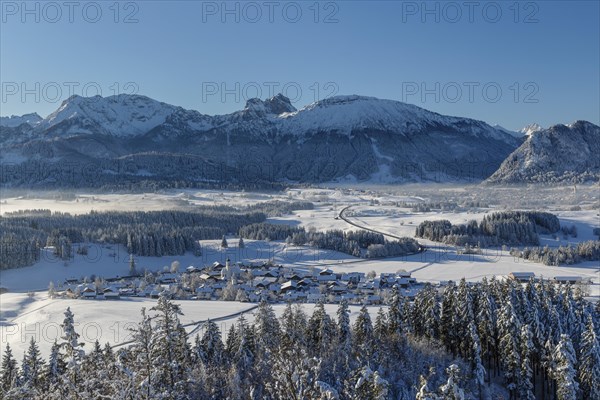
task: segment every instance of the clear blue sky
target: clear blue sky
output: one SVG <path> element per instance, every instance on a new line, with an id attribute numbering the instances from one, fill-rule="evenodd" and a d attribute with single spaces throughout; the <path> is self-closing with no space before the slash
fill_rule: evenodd
<path id="1" fill-rule="evenodd" d="M 44 116 L 56 109 L 72 90 L 76 95 L 95 94 L 99 88 L 103 95 L 135 91 L 155 99 L 210 114 L 222 114 L 242 108 L 247 97 L 267 97 L 273 85 L 293 99 L 297 108 L 330 94 L 358 94 L 405 101 L 444 114 L 467 116 L 515 130 L 533 121 L 545 126 L 582 119 L 600 123 L 600 10 L 598 1 L 551 1 L 529 2 L 476 2 L 471 10 L 462 2 L 426 2 L 394 2 L 352 1 L 316 2 L 228 2 L 229 15 L 222 2 L 178 1 L 119 2 L 118 15 L 113 1 L 93 3 L 82 1 L 70 9 L 62 3 L 28 2 L 26 11 L 22 2 L 2 1 L 0 47 L 1 115 L 21 114 L 34 111 Z M 231 92 L 222 97 L 224 87 Z M 100 16 L 94 4 L 100 4 Z"/>

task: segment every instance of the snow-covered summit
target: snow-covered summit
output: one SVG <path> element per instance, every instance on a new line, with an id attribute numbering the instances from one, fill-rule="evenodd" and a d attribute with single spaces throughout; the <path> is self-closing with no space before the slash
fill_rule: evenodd
<path id="1" fill-rule="evenodd" d="M 247 101 L 244 109 L 238 112 L 234 113 L 234 115 L 240 114 L 243 116 L 263 118 L 265 117 L 278 116 L 296 111 L 296 108 L 292 105 L 290 99 L 280 93 L 263 101 L 258 98 L 252 98 Z"/>
<path id="2" fill-rule="evenodd" d="M 121 94 L 107 97 L 96 96 L 90 97 L 72 96 L 63 102 L 59 108 L 38 124 L 40 129 L 49 129 L 66 121 L 71 122 L 78 119 L 82 126 L 98 128 L 99 133 L 117 136 L 132 136 L 145 133 L 151 129 L 165 122 L 166 118 L 174 112 L 178 107 L 154 100 L 146 96 Z"/>
<path id="3" fill-rule="evenodd" d="M 30 114 L 25 114 L 21 116 L 11 115 L 13 116 L 0 117 L 0 126 L 7 127 L 15 127 L 19 126 L 23 124 L 27 124 L 31 126 L 34 126 L 39 123 L 43 118 L 36 113 L 28 113 Z"/>
<path id="4" fill-rule="evenodd" d="M 349 132 L 355 129 L 368 128 L 374 128 L 383 130 L 404 129 L 412 124 L 420 125 L 426 122 L 439 119 L 440 115 L 420 108 L 416 106 L 395 101 L 378 99 L 364 96 L 351 95 L 347 96 L 335 96 L 309 104 L 297 111 L 282 115 L 288 124 L 294 127 L 296 131 L 325 130 L 336 130 Z"/>
<path id="5" fill-rule="evenodd" d="M 525 136 L 529 136 L 534 133 L 537 132 L 542 131 L 544 128 L 540 126 L 540 125 L 536 123 L 531 123 L 533 124 L 529 124 L 522 128 L 519 132 Z"/>
<path id="6" fill-rule="evenodd" d="M 400 132 L 405 134 L 422 131 L 428 127 L 473 124 L 474 130 L 476 125 L 490 127 L 482 122 L 458 117 L 446 116 L 409 104 L 393 100 L 380 99 L 373 97 L 354 95 L 344 95 L 327 98 L 310 104 L 297 111 L 280 115 L 279 117 L 286 122 L 286 131 L 299 132 L 322 131 L 335 131 L 347 133 L 363 129 Z M 487 134 L 499 138 L 504 134 L 490 128 Z"/>

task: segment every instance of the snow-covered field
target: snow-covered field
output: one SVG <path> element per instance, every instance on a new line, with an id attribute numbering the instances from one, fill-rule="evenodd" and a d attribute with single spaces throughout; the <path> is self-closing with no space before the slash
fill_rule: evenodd
<path id="1" fill-rule="evenodd" d="M 150 309 L 157 304 L 155 299 L 135 298 L 117 301 L 49 299 L 45 293 L 37 293 L 31 297 L 23 293 L 6 293 L 1 296 L 0 326 L 1 354 L 9 342 L 15 356 L 20 356 L 26 349 L 32 337 L 37 341 L 44 358 L 48 355 L 55 340 L 60 341 L 61 326 L 66 308 L 70 307 L 74 315 L 76 329 L 85 345 L 84 349 L 89 349 L 97 339 L 103 346 L 107 341 L 113 346 L 131 341 L 131 332 L 141 320 L 141 310 L 144 306 L 149 316 L 156 314 Z M 196 334 L 202 335 L 204 328 L 202 322 L 208 319 L 215 320 L 225 338 L 230 326 L 235 323 L 242 313 L 249 322 L 253 322 L 253 314 L 256 304 L 218 301 L 194 301 L 178 300 L 174 302 L 180 305 L 183 313 L 180 320 L 193 340 Z M 360 311 L 360 306 L 350 306 L 350 317 L 352 323 Z M 281 316 L 285 308 L 285 304 L 274 304 L 275 315 Z M 337 305 L 326 305 L 326 310 L 334 319 Z M 304 311 L 309 315 L 313 312 L 314 304 L 302 304 Z M 374 318 L 378 308 L 372 305 L 369 310 Z"/>
<path id="2" fill-rule="evenodd" d="M 36 193 L 30 193 L 22 195 L 14 195 L 5 192 L 0 202 L 0 215 L 26 209 L 48 209 L 52 211 L 67 212 L 73 214 L 83 214 L 92 211 L 135 211 L 142 210 L 147 211 L 171 209 L 186 209 L 199 205 L 225 205 L 238 206 L 276 200 L 286 200 L 288 195 L 281 193 L 271 194 L 251 193 L 210 190 L 179 190 L 154 193 L 113 194 L 71 193 L 67 194 L 50 192 L 43 195 Z"/>
<path id="3" fill-rule="evenodd" d="M 454 223 L 462 223 L 472 219 L 481 220 L 486 213 L 499 209 L 543 209 L 557 214 L 564 225 L 576 224 L 578 231 L 578 238 L 542 237 L 542 244 L 551 246 L 595 239 L 591 230 L 600 226 L 598 189 L 594 187 L 574 189 L 570 188 L 527 190 L 437 187 L 427 185 L 423 187 L 414 186 L 361 189 L 341 188 L 291 189 L 283 193 L 253 193 L 207 190 L 183 190 L 141 194 L 71 194 L 60 200 L 57 196 L 28 194 L 1 198 L 0 213 L 41 208 L 73 213 L 108 210 L 128 210 L 189 209 L 197 205 L 222 204 L 240 206 L 274 200 L 305 200 L 315 203 L 315 210 L 301 210 L 282 217 L 271 218 L 268 222 L 296 225 L 319 230 L 334 229 L 356 229 L 340 219 L 335 218 L 344 207 L 351 205 L 347 217 L 360 225 L 401 236 L 413 236 L 416 226 L 424 220 L 447 219 Z M 8 341 L 18 357 L 32 334 L 40 339 L 40 347 L 45 354 L 55 338 L 66 307 L 71 307 L 79 324 L 79 331 L 86 342 L 91 343 L 97 338 L 102 342 L 120 343 L 127 340 L 128 328 L 139 321 L 140 308 L 154 305 L 155 299 L 125 299 L 117 301 L 53 300 L 47 298 L 46 291 L 49 282 L 95 275 L 106 277 L 122 276 L 128 274 L 128 254 L 121 246 L 91 245 L 88 256 L 76 255 L 66 263 L 45 252 L 41 260 L 32 267 L 0 271 L 0 286 L 10 292 L 0 295 L 0 326 L 3 349 Z M 300 268 L 329 267 L 336 272 L 369 271 L 383 272 L 410 271 L 418 281 L 435 282 L 465 278 L 469 281 L 477 281 L 485 277 L 504 276 L 513 271 L 530 271 L 539 276 L 575 275 L 591 279 L 593 283 L 588 289 L 591 297 L 600 298 L 600 262 L 589 262 L 571 266 L 552 267 L 513 258 L 506 251 L 488 250 L 483 255 L 457 255 L 454 248 L 420 240 L 430 248 L 424 253 L 402 258 L 379 260 L 362 260 L 337 252 L 291 247 L 279 242 L 246 241 L 245 249 L 237 249 L 237 238 L 231 238 L 229 250 L 219 250 L 219 241 L 203 241 L 203 256 L 137 257 L 136 262 L 139 268 L 157 271 L 178 260 L 182 269 L 190 265 L 201 266 L 229 258 L 233 261 L 260 262 L 271 260 L 278 264 Z M 182 305 L 184 323 L 224 317 L 219 323 L 223 331 L 236 317 L 226 317 L 253 307 L 251 303 L 190 301 L 179 301 Z M 396 203 L 422 203 L 440 201 L 456 201 L 462 199 L 482 201 L 486 206 L 466 208 L 458 212 L 414 212 L 409 208 L 398 207 Z M 281 313 L 284 305 L 275 305 L 276 312 Z M 334 313 L 336 306 L 330 305 L 327 310 Z M 31 298 L 26 291 L 35 291 Z M 308 311 L 312 310 L 312 305 L 306 305 Z"/>

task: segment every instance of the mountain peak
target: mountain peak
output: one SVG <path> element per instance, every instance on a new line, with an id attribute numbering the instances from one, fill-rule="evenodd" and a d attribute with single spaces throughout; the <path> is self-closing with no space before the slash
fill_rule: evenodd
<path id="1" fill-rule="evenodd" d="M 258 98 L 252 98 L 246 101 L 245 111 L 251 111 L 261 115 L 277 115 L 294 112 L 296 109 L 291 103 L 290 99 L 280 93 L 272 97 L 265 100 L 264 101 Z"/>
<path id="2" fill-rule="evenodd" d="M 544 128 L 539 125 L 540 124 L 535 123 L 531 123 L 522 128 L 519 132 L 523 134 L 525 136 L 529 136 L 536 132 L 543 130 Z"/>
<path id="3" fill-rule="evenodd" d="M 520 147 L 513 152 L 502 164 L 498 170 L 489 178 L 487 182 L 575 182 L 596 181 L 600 180 L 600 160 L 597 156 L 600 152 L 600 127 L 587 121 L 577 121 L 570 125 L 558 124 L 546 129 L 541 129 L 530 134 Z"/>
<path id="4" fill-rule="evenodd" d="M 157 101 L 142 95 L 121 94 L 105 97 L 99 96 L 85 97 L 74 95 L 63 101 L 60 107 L 39 124 L 44 129 L 48 129 L 60 124 L 78 120 L 83 121 L 79 128 L 65 129 L 68 134 L 90 133 L 90 124 L 98 124 L 102 133 L 117 136 L 128 136 L 145 133 L 156 126 L 165 122 L 166 118 L 175 111 L 177 107 Z"/>
<path id="5" fill-rule="evenodd" d="M 290 99 L 282 94 L 280 93 L 276 95 L 266 100 L 265 99 L 265 104 L 268 110 L 273 114 L 279 115 L 285 113 L 295 112 L 296 108 L 292 105 Z"/>

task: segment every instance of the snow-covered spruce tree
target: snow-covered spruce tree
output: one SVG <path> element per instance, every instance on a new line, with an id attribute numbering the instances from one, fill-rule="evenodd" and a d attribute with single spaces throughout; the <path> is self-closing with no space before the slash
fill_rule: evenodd
<path id="1" fill-rule="evenodd" d="M 349 381 L 350 385 L 347 385 L 344 392 L 345 398 L 354 399 L 385 400 L 389 398 L 390 393 L 389 392 L 390 386 L 389 382 L 382 377 L 378 371 L 373 371 L 369 366 L 365 366 L 354 372 Z"/>
<path id="2" fill-rule="evenodd" d="M 423 315 L 425 316 L 425 323 L 426 327 L 424 335 L 430 339 L 437 339 L 439 336 L 440 314 L 440 308 L 437 296 L 437 291 L 431 284 L 426 284 L 424 291 Z"/>
<path id="3" fill-rule="evenodd" d="M 521 361 L 520 380 L 518 383 L 519 399 L 524 400 L 535 400 L 533 380 L 533 374 L 531 356 L 534 346 L 532 338 L 533 336 L 529 325 L 526 324 L 521 327 L 520 338 L 520 353 Z"/>
<path id="4" fill-rule="evenodd" d="M 553 376 L 556 382 L 556 395 L 558 400 L 576 400 L 578 395 L 579 386 L 576 380 L 576 368 L 575 370 L 576 360 L 575 353 L 569 336 L 564 334 L 560 336 L 560 341 L 557 346 L 556 346 L 552 355 L 554 362 L 554 367 Z"/>
<path id="5" fill-rule="evenodd" d="M 151 354 L 151 340 L 153 332 L 153 328 L 151 324 L 151 318 L 146 313 L 146 309 L 142 307 L 141 312 L 142 319 L 138 324 L 136 328 L 132 330 L 132 335 L 133 343 L 130 348 L 130 356 L 132 360 L 131 370 L 130 374 L 132 383 L 132 395 L 145 399 L 151 399 L 154 394 L 153 387 L 153 381 L 152 372 L 153 368 Z M 139 393 L 137 390 L 139 387 Z"/>
<path id="6" fill-rule="evenodd" d="M 448 375 L 448 379 L 446 383 L 440 387 L 440 391 L 442 395 L 442 399 L 447 400 L 464 400 L 465 398 L 464 390 L 459 386 L 460 378 L 460 368 L 455 364 L 451 364 L 446 370 Z"/>
<path id="7" fill-rule="evenodd" d="M 582 329 L 583 328 L 579 322 L 578 318 L 576 315 L 573 299 L 572 285 L 568 284 L 560 288 L 562 289 L 561 298 L 561 304 L 558 305 L 558 310 L 561 316 L 562 332 L 570 336 L 572 341 L 573 347 L 577 351 L 579 347 L 579 341 Z"/>
<path id="8" fill-rule="evenodd" d="M 0 393 L 8 393 L 16 384 L 18 375 L 17 360 L 13 357 L 12 350 L 9 344 L 7 343 L 2 359 L 0 371 Z"/>
<path id="9" fill-rule="evenodd" d="M 402 295 L 400 294 L 398 285 L 393 285 L 392 292 L 389 309 L 389 316 L 388 318 L 390 333 L 398 337 L 402 337 L 404 332 L 403 315 L 403 308 Z"/>
<path id="10" fill-rule="evenodd" d="M 130 355 L 130 351 L 127 349 L 119 349 L 119 351 L 115 353 L 109 343 L 106 342 L 102 351 L 102 362 L 105 367 L 100 374 L 105 380 L 106 393 L 113 393 L 113 398 L 126 398 L 130 392 L 131 378 L 131 374 L 130 370 L 125 368 L 123 364 L 123 358 Z"/>
<path id="11" fill-rule="evenodd" d="M 600 398 L 600 346 L 598 342 L 592 317 L 589 315 L 586 327 L 582 334 L 579 357 L 579 373 L 578 375 L 583 397 L 586 399 L 595 399 Z"/>
<path id="12" fill-rule="evenodd" d="M 238 243 L 238 247 L 239 249 L 243 249 L 245 248 L 245 244 L 243 238 L 240 236 Z"/>
<path id="13" fill-rule="evenodd" d="M 481 286 L 480 294 L 477 300 L 477 310 L 476 317 L 478 332 L 481 341 L 483 358 L 486 362 L 488 375 L 487 380 L 490 381 L 492 371 L 496 372 L 498 353 L 497 346 L 498 340 L 497 328 L 496 305 L 486 278 L 484 276 Z"/>
<path id="14" fill-rule="evenodd" d="M 314 356 L 325 357 L 328 353 L 332 351 L 331 346 L 335 337 L 335 324 L 325 310 L 323 302 L 318 302 L 315 307 L 313 313 L 309 319 L 305 331 L 309 356 Z"/>
<path id="15" fill-rule="evenodd" d="M 113 383 L 109 375 L 109 371 L 113 366 L 105 362 L 104 352 L 98 340 L 96 340 L 91 351 L 86 355 L 81 368 L 82 379 L 80 395 L 85 398 L 98 398 L 111 393 L 112 388 L 111 385 Z"/>
<path id="16" fill-rule="evenodd" d="M 360 311 L 358 316 L 353 326 L 353 340 L 356 357 L 361 363 L 366 364 L 372 359 L 374 349 L 373 342 L 373 327 L 371 319 L 366 306 L 363 306 Z"/>
<path id="17" fill-rule="evenodd" d="M 236 349 L 238 338 L 238 334 L 236 324 L 232 324 L 227 334 L 225 344 L 225 349 L 228 360 L 232 360 Z"/>
<path id="18" fill-rule="evenodd" d="M 45 362 L 41 357 L 41 355 L 38 346 L 33 337 L 32 337 L 27 351 L 24 357 L 21 367 L 21 376 L 19 380 L 19 385 L 23 388 L 29 389 L 31 393 L 36 393 L 42 389 L 43 381 L 43 373 Z"/>
<path id="19" fill-rule="evenodd" d="M 456 286 L 451 282 L 444 290 L 441 307 L 440 330 L 440 338 L 448 350 L 449 350 L 456 354 L 459 347 L 461 338 L 458 335 L 456 309 Z"/>
<path id="20" fill-rule="evenodd" d="M 275 348 L 279 345 L 280 331 L 280 324 L 271 305 L 263 299 L 259 304 L 254 316 L 254 323 L 257 348 L 262 347 L 262 351 L 268 351 Z"/>
<path id="21" fill-rule="evenodd" d="M 254 318 L 255 348 L 255 379 L 264 383 L 270 378 L 271 366 L 274 355 L 274 353 L 280 345 L 281 332 L 279 322 L 270 304 L 263 300 L 260 302 Z M 256 392 L 258 396 L 262 397 L 260 392 Z"/>
<path id="22" fill-rule="evenodd" d="M 336 313 L 337 315 L 337 338 L 339 349 L 343 354 L 347 356 L 350 352 L 352 347 L 352 341 L 350 321 L 350 313 L 347 300 L 342 300 L 339 305 Z"/>
<path id="23" fill-rule="evenodd" d="M 525 324 L 529 325 L 532 335 L 532 341 L 533 345 L 531 349 L 531 354 L 532 362 L 539 363 L 540 355 L 538 349 L 543 346 L 544 341 L 543 337 L 544 330 L 542 325 L 540 313 L 541 313 L 541 301 L 538 290 L 532 278 L 525 286 L 524 294 L 527 299 L 528 306 L 525 310 L 524 321 Z"/>
<path id="24" fill-rule="evenodd" d="M 343 380 L 354 367 L 354 360 L 352 356 L 352 332 L 350 322 L 350 313 L 347 301 L 342 299 L 336 311 L 337 318 L 335 339 L 333 344 L 334 350 L 332 355 L 333 365 L 331 373 L 332 381 L 336 388 L 341 388 L 343 384 Z"/>
<path id="25" fill-rule="evenodd" d="M 55 341 L 51 348 L 47 366 L 46 365 L 45 378 L 46 389 L 50 392 L 54 392 L 58 390 L 57 386 L 60 385 L 60 381 L 62 376 L 66 369 L 66 363 L 64 360 L 63 355 L 60 351 L 60 346 L 55 339 Z"/>
<path id="26" fill-rule="evenodd" d="M 321 362 L 319 358 L 312 358 L 308 357 L 303 347 L 296 349 L 285 346 L 281 346 L 273 355 L 273 363 L 271 371 L 272 375 L 265 386 L 266 398 L 270 398 L 279 400 L 300 399 L 335 400 L 339 399 L 339 395 L 336 389 L 327 383 L 319 380 L 319 376 L 321 373 Z"/>
<path id="27" fill-rule="evenodd" d="M 520 368 L 521 364 L 519 350 L 518 342 L 520 330 L 520 323 L 514 309 L 511 300 L 507 299 L 501 310 L 498 322 L 500 335 L 500 351 L 504 372 L 505 381 L 511 394 L 511 398 L 516 395 L 517 385 L 520 380 Z"/>
<path id="28" fill-rule="evenodd" d="M 335 352 L 336 337 L 337 329 L 336 324 L 325 310 L 323 302 L 320 301 L 315 307 L 313 313 L 309 319 L 305 328 L 305 335 L 308 355 L 311 357 L 316 357 L 320 359 L 321 380 L 328 382 L 333 382 L 336 378 L 333 373 L 334 369 L 334 364 L 338 356 Z"/>
<path id="29" fill-rule="evenodd" d="M 473 306 L 473 302 L 469 287 L 466 282 L 465 278 L 462 278 L 458 286 L 455 302 L 456 306 L 456 321 L 454 325 L 456 330 L 455 334 L 463 340 L 459 340 L 459 348 L 461 356 L 468 359 L 472 352 L 473 344 L 471 341 L 471 336 L 469 330 L 469 323 L 474 320 Z"/>
<path id="30" fill-rule="evenodd" d="M 214 398 L 221 398 L 225 396 L 225 382 L 219 378 L 226 373 L 226 362 L 225 351 L 220 330 L 214 321 L 209 320 L 206 325 L 206 329 L 201 339 L 197 336 L 196 344 L 194 348 L 194 353 L 198 355 L 196 363 L 196 366 L 203 365 L 204 376 L 203 389 L 207 396 Z"/>
<path id="31" fill-rule="evenodd" d="M 301 305 L 299 304 L 292 305 L 291 303 L 287 303 L 283 313 L 280 319 L 280 323 L 282 334 L 281 342 L 285 345 L 301 346 L 306 346 L 306 338 L 304 333 L 307 323 L 307 318 Z"/>
<path id="32" fill-rule="evenodd" d="M 228 356 L 232 362 L 235 373 L 243 385 L 249 384 L 248 379 L 252 376 L 255 357 L 255 337 L 253 327 L 249 325 L 245 317 L 242 314 L 238 319 L 235 328 L 233 326 L 227 339 L 227 347 Z"/>
<path id="33" fill-rule="evenodd" d="M 179 317 L 182 313 L 180 307 L 164 296 L 160 296 L 156 305 L 150 309 L 157 312 L 153 320 L 154 324 L 150 344 L 150 358 L 152 365 L 152 371 L 151 375 L 152 385 L 156 393 L 157 397 L 176 398 L 185 396 L 188 389 L 186 385 L 187 376 L 189 372 L 191 351 L 187 339 L 187 334 L 180 322 Z"/>
<path id="34" fill-rule="evenodd" d="M 389 331 L 389 325 L 387 315 L 381 306 L 377 313 L 377 314 L 373 328 L 374 338 L 376 341 L 377 345 L 382 344 L 387 338 Z"/>
<path id="35" fill-rule="evenodd" d="M 82 362 L 85 354 L 83 349 L 84 343 L 79 341 L 80 335 L 75 331 L 74 316 L 69 306 L 64 313 L 65 317 L 61 326 L 64 334 L 61 338 L 60 347 L 64 355 L 67 369 L 63 376 L 62 389 L 67 396 L 75 397 L 78 396 L 78 386 L 81 382 L 80 371 Z"/>
<path id="36" fill-rule="evenodd" d="M 439 336 L 440 314 L 439 305 L 437 299 L 437 290 L 431 285 L 427 283 L 423 289 L 418 292 L 411 310 L 411 320 L 412 332 L 418 336 L 424 336 L 430 339 L 435 339 Z"/>
<path id="37" fill-rule="evenodd" d="M 472 345 L 472 349 L 468 358 L 471 364 L 471 371 L 474 378 L 477 384 L 478 390 L 481 399 L 482 395 L 483 386 L 485 382 L 485 369 L 482 362 L 481 353 L 481 345 L 478 333 L 474 322 L 470 321 L 468 330 L 469 332 L 469 341 Z"/>
<path id="38" fill-rule="evenodd" d="M 225 235 L 223 235 L 220 247 L 223 249 L 228 248 L 228 243 Z"/>
<path id="39" fill-rule="evenodd" d="M 560 340 L 561 335 L 563 334 L 561 316 L 559 313 L 557 307 L 553 303 L 550 298 L 546 298 L 546 310 L 547 314 L 545 320 L 545 326 L 547 334 L 547 339 L 550 340 L 553 345 L 557 345 Z"/>
<path id="40" fill-rule="evenodd" d="M 201 361 L 204 362 L 207 367 L 217 366 L 221 365 L 224 360 L 224 351 L 225 351 L 220 330 L 215 322 L 209 319 L 206 324 L 206 329 L 199 343 L 201 349 L 202 359 Z"/>

